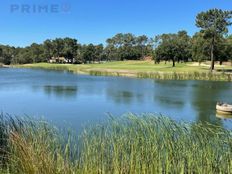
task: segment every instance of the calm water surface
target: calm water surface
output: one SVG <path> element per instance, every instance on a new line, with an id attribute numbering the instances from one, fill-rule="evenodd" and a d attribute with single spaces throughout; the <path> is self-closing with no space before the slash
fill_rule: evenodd
<path id="1" fill-rule="evenodd" d="M 15 115 L 28 115 L 38 117 L 42 117 L 59 125 L 69 125 L 77 129 L 86 124 L 106 119 L 109 112 L 117 117 L 128 112 L 139 114 L 144 113 L 154 113 L 166 115 L 176 120 L 182 120 L 190 122 L 206 121 L 232 129 L 232 124 L 231 120 L 217 119 L 215 111 L 215 105 L 217 101 L 232 102 L 232 83 L 226 82 L 194 81 L 166 81 L 146 79 L 138 79 L 119 77 L 99 77 L 84 75 L 77 75 L 70 73 L 44 70 L 22 69 L 0 68 L 0 111 Z"/>

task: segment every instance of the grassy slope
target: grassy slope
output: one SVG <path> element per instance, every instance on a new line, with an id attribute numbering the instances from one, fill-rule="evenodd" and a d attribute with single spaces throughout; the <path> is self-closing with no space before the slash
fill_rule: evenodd
<path id="1" fill-rule="evenodd" d="M 140 73 L 174 73 L 172 72 L 181 73 L 196 73 L 194 72 L 203 73 L 208 73 L 209 71 L 209 66 L 203 63 L 200 67 L 197 63 L 182 63 L 176 64 L 176 67 L 172 67 L 171 63 L 164 64 L 166 63 L 162 62 L 160 64 L 156 64 L 155 65 L 153 61 L 118 61 L 116 62 L 109 62 L 101 64 L 82 64 L 84 65 L 57 64 L 41 63 L 33 64 L 19 65 L 16 67 L 37 68 L 50 69 L 63 70 L 67 70 L 79 73 L 83 73 L 95 75 L 112 75 L 127 76 L 131 76 L 138 77 L 139 72 Z M 232 66 L 224 66 L 216 65 L 215 68 L 217 70 L 231 70 L 232 72 Z"/>
<path id="2" fill-rule="evenodd" d="M 86 71 L 98 69 L 103 70 L 113 70 L 117 71 L 118 70 L 122 70 L 140 72 L 151 72 L 155 71 L 164 72 L 198 72 L 207 71 L 210 69 L 204 64 L 201 66 L 194 65 L 196 66 L 193 65 L 198 63 L 180 63 L 175 65 L 177 66 L 173 68 L 170 63 L 164 64 L 166 63 L 162 62 L 159 64 L 154 64 L 153 61 L 118 61 L 116 62 L 109 62 L 101 64 L 87 64 L 83 65 L 55 64 L 43 63 L 31 64 L 21 65 L 24 67 L 30 67 L 47 68 L 51 68 L 56 66 L 60 67 L 64 67 L 68 66 L 71 69 L 82 70 Z M 219 69 L 231 69 L 232 71 L 232 66 L 224 66 L 216 65 L 216 70 Z"/>

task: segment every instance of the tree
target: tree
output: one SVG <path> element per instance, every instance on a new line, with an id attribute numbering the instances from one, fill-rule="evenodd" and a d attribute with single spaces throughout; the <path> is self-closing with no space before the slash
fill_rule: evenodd
<path id="1" fill-rule="evenodd" d="M 207 60 L 211 60 L 210 53 L 210 45 L 211 41 L 209 38 L 205 38 L 204 35 L 205 34 L 201 32 L 197 32 L 192 38 L 192 42 L 191 40 L 192 46 L 192 50 L 191 48 L 192 56 L 192 57 L 194 61 L 198 61 L 200 63 Z M 220 36 L 221 37 L 217 37 L 214 42 L 215 42 L 214 53 L 214 58 L 215 60 L 220 62 L 221 65 L 223 61 L 227 61 L 229 59 L 228 56 L 229 56 L 226 50 L 230 48 L 226 45 L 227 41 L 224 37 Z"/>
<path id="2" fill-rule="evenodd" d="M 191 37 L 187 34 L 188 33 L 184 30 L 177 32 L 177 36 L 176 40 L 177 39 L 176 43 L 177 49 L 176 48 L 177 53 L 176 54 L 178 55 L 176 55 L 178 63 L 180 61 L 188 62 L 187 61 L 192 58 L 191 53 Z"/>
<path id="3" fill-rule="evenodd" d="M 100 63 L 103 57 L 104 51 L 103 52 L 104 49 L 103 44 L 98 44 L 100 45 L 96 45 L 95 48 L 95 61 L 98 61 Z"/>
<path id="4" fill-rule="evenodd" d="M 143 59 L 145 55 L 147 50 L 146 49 L 148 41 L 148 37 L 145 35 L 141 35 L 143 36 L 138 36 L 136 39 L 136 43 L 141 54 L 141 56 Z"/>
<path id="5" fill-rule="evenodd" d="M 178 61 L 188 61 L 188 58 L 191 57 L 190 48 L 190 37 L 188 36 L 186 31 L 180 31 L 176 34 L 164 34 L 157 36 L 156 36 L 155 40 L 156 46 L 154 54 L 155 63 L 157 63 L 161 60 L 166 60 L 164 61 L 171 60 L 172 62 L 174 68 L 175 66 L 175 62 Z"/>
<path id="6" fill-rule="evenodd" d="M 63 53 L 64 49 L 64 40 L 60 38 L 56 38 L 56 39 L 52 41 L 53 49 L 52 55 L 56 57 L 58 57 L 63 56 L 64 52 Z"/>
<path id="7" fill-rule="evenodd" d="M 1 49 L 0 62 L 7 65 L 11 64 L 12 59 L 13 59 L 16 54 L 15 50 L 17 49 L 15 47 L 11 47 L 7 45 L 8 46 L 1 45 L 0 48 Z"/>
<path id="8" fill-rule="evenodd" d="M 117 48 L 113 45 L 111 44 L 109 44 L 105 47 L 104 52 L 104 58 L 105 56 L 107 61 L 118 60 Z"/>
<path id="9" fill-rule="evenodd" d="M 1 60 L 3 55 L 3 51 L 1 47 L 0 48 L 0 62 L 3 62 Z"/>
<path id="10" fill-rule="evenodd" d="M 158 42 L 158 46 L 155 51 L 155 56 L 158 61 L 163 60 L 167 61 L 168 60 L 172 60 L 173 64 L 173 67 L 175 67 L 176 55 L 175 53 L 177 53 L 176 51 L 177 47 L 176 40 L 177 42 L 176 35 L 174 34 L 164 34 L 160 36 L 157 36 L 156 38 L 156 42 Z"/>
<path id="11" fill-rule="evenodd" d="M 215 41 L 215 47 L 214 56 L 216 61 L 220 61 L 219 62 L 221 66 L 223 61 L 227 61 L 228 59 L 227 51 L 226 48 L 227 50 L 226 40 L 225 38 L 221 36 L 222 37 L 218 37 Z"/>
<path id="12" fill-rule="evenodd" d="M 231 62 L 231 66 L 232 64 L 232 35 L 231 35 L 226 38 L 225 47 L 225 55 L 227 56 L 227 60 L 230 60 Z"/>
<path id="13" fill-rule="evenodd" d="M 29 47 L 28 48 L 28 53 L 34 64 L 35 63 L 42 62 L 46 61 L 46 58 L 44 53 L 44 49 L 43 45 L 38 44 L 34 43 Z M 32 62 L 27 62 L 30 63 Z"/>
<path id="14" fill-rule="evenodd" d="M 24 47 L 26 48 L 20 48 L 16 56 L 14 56 L 13 60 L 12 58 L 12 63 L 15 64 L 21 64 L 32 63 L 33 61 L 33 60 L 29 54 L 28 47 Z"/>
<path id="15" fill-rule="evenodd" d="M 105 53 L 108 54 L 109 59 L 118 60 L 136 60 L 143 59 L 146 55 L 151 54 L 152 50 L 152 48 L 150 40 L 147 36 L 144 35 L 136 37 L 136 36 L 130 33 L 122 34 L 124 33 L 120 33 L 118 34 L 117 34 L 113 37 L 106 40 L 107 44 Z"/>
<path id="16" fill-rule="evenodd" d="M 64 46 L 62 51 L 62 55 L 66 58 L 67 58 L 69 62 L 73 62 L 74 57 L 77 55 L 77 52 L 80 47 L 80 45 L 78 44 L 76 39 L 68 38 L 64 38 L 63 40 Z"/>
<path id="17" fill-rule="evenodd" d="M 54 49 L 52 41 L 50 39 L 46 39 L 48 40 L 45 40 L 43 44 L 44 50 L 44 54 L 47 60 L 49 60 L 53 55 L 54 50 L 53 52 Z"/>
<path id="18" fill-rule="evenodd" d="M 228 31 L 228 26 L 232 24 L 230 21 L 230 20 L 232 16 L 232 11 L 224 11 L 220 9 L 211 9 L 207 11 L 199 13 L 196 18 L 196 26 L 199 27 L 204 34 L 204 37 L 210 39 L 210 52 L 211 62 L 211 66 L 210 70 L 213 71 L 214 69 L 214 60 L 215 62 L 214 56 L 215 42 L 216 38 L 217 38 L 227 33 Z"/>
<path id="19" fill-rule="evenodd" d="M 209 39 L 205 39 L 204 36 L 205 35 L 201 32 L 197 32 L 199 33 L 195 33 L 195 35 L 193 36 L 191 41 L 192 45 L 191 49 L 192 57 L 194 61 L 198 61 L 199 63 L 199 64 L 204 61 L 210 59 L 210 53 L 209 55 L 210 46 Z"/>
<path id="20" fill-rule="evenodd" d="M 95 55 L 95 48 L 93 44 L 88 44 L 90 45 L 83 45 L 81 52 L 82 60 L 83 58 L 84 63 L 88 63 L 92 62 L 93 63 Z"/>

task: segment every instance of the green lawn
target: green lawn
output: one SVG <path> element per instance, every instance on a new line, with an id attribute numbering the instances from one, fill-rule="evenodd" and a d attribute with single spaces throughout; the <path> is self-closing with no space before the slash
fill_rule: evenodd
<path id="1" fill-rule="evenodd" d="M 110 62 L 98 64 L 84 64 L 80 65 L 64 64 L 53 64 L 45 63 L 29 64 L 21 65 L 19 66 L 26 67 L 44 68 L 63 67 L 68 67 L 69 69 L 82 71 L 87 72 L 85 71 L 96 70 L 102 70 L 100 71 L 106 70 L 110 70 L 114 71 L 121 70 L 136 72 L 157 72 L 155 71 L 162 72 L 204 72 L 209 71 L 209 66 L 203 63 L 199 66 L 199 64 L 195 62 L 196 63 L 178 63 L 177 62 L 176 67 L 172 67 L 172 63 L 168 62 L 168 63 L 161 62 L 160 64 L 156 64 L 155 65 L 153 61 L 113 61 L 115 62 Z M 221 69 L 231 69 L 232 71 L 232 66 L 228 66 L 223 65 L 221 66 L 216 64 L 216 70 Z"/>
<path id="2" fill-rule="evenodd" d="M 170 74 L 174 73 L 183 75 L 184 74 L 194 74 L 198 73 L 198 77 L 203 73 L 209 73 L 209 63 L 202 63 L 200 66 L 197 62 L 181 63 L 176 63 L 176 67 L 172 67 L 172 63 L 170 62 L 164 63 L 166 62 L 161 62 L 160 64 L 156 64 L 152 61 L 116 61 L 112 62 L 108 62 L 104 63 L 74 65 L 72 64 L 60 64 L 40 63 L 32 64 L 18 65 L 15 67 L 36 68 L 50 69 L 59 70 L 66 70 L 71 71 L 77 73 L 81 73 L 95 75 L 111 75 L 124 76 L 139 77 L 143 77 L 145 73 L 148 78 L 157 78 L 157 75 L 154 77 L 154 73 L 157 74 Z M 227 71 L 232 71 L 232 65 L 221 65 L 215 64 L 215 71 L 212 75 L 221 75 L 220 71 L 229 72 Z M 231 81 L 232 74 L 230 72 L 229 77 L 227 81 Z M 189 79 L 188 77 L 182 77 L 178 79 Z M 223 77 L 215 80 L 223 80 L 226 78 Z M 169 76 L 165 79 L 174 79 Z M 151 73 L 153 76 L 150 76 Z M 196 79 L 203 80 L 198 78 Z M 190 79 L 194 79 L 191 77 Z"/>

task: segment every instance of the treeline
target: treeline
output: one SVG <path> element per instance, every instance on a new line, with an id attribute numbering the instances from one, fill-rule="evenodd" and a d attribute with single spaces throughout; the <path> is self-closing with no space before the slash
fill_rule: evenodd
<path id="1" fill-rule="evenodd" d="M 80 44 L 76 39 L 70 38 L 57 38 L 53 40 L 48 39 L 41 44 L 34 43 L 30 46 L 24 48 L 16 47 L 18 48 L 8 46 L 0 45 L 0 62 L 7 64 L 19 64 L 32 63 L 45 62 L 54 57 L 64 57 L 76 63 L 90 63 L 104 61 L 130 60 L 139 60 L 143 58 L 148 55 L 152 55 L 153 48 L 153 44 L 152 39 L 150 39 L 145 35 L 137 37 L 131 33 L 125 34 L 120 33 L 111 38 L 107 39 L 107 44 L 104 48 L 103 44 L 96 45 L 92 44 L 84 45 Z"/>
<path id="2" fill-rule="evenodd" d="M 75 39 L 71 38 L 57 38 L 53 40 L 49 39 L 40 44 L 34 43 L 26 48 L 15 47 L 0 45 L 0 62 L 6 64 L 21 64 L 30 63 L 47 62 L 53 57 L 63 57 L 73 63 L 91 63 L 105 61 L 141 60 L 147 57 L 152 57 L 156 63 L 163 61 L 172 61 L 174 67 L 176 62 L 198 61 L 199 62 L 211 60 L 211 69 L 214 69 L 214 61 L 220 61 L 220 62 L 232 60 L 232 35 L 227 35 L 228 31 L 228 26 L 232 24 L 230 20 L 232 16 L 232 11 L 225 11 L 218 9 L 212 9 L 205 12 L 199 13 L 196 18 L 196 26 L 200 28 L 200 30 L 192 36 L 188 35 L 187 31 L 180 31 L 176 33 L 172 33 L 159 35 L 153 38 L 150 38 L 144 35 L 140 36 L 136 36 L 130 33 L 125 34 L 121 33 L 117 34 L 111 38 L 107 39 L 105 45 L 101 44 L 97 45 L 92 44 L 84 45 L 80 43 Z"/>
<path id="3" fill-rule="evenodd" d="M 160 60 L 169 61 L 169 60 L 173 61 L 173 66 L 175 66 L 175 61 L 181 62 L 194 61 L 201 62 L 209 60 L 211 60 L 211 44 L 210 39 L 205 38 L 204 33 L 200 32 L 195 33 L 192 37 L 189 36 L 186 31 L 179 31 L 178 33 L 174 34 L 165 34 L 158 36 L 156 36 L 155 42 L 157 45 L 155 48 L 153 58 L 154 56 L 155 63 L 159 63 Z M 215 45 L 214 52 L 215 61 L 219 61 L 221 63 L 224 61 L 232 61 L 232 35 L 230 35 L 225 37 L 223 36 L 218 37 L 215 41 Z"/>

